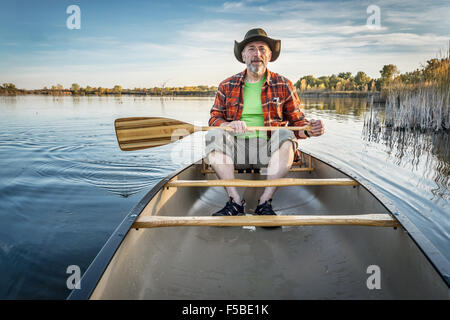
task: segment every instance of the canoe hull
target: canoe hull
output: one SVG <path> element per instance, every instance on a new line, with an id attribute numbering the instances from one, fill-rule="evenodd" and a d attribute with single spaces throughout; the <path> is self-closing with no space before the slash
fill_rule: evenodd
<path id="1" fill-rule="evenodd" d="M 448 287 L 436 270 L 403 228 L 384 228 L 357 226 L 304 226 L 272 229 L 232 227 L 175 227 L 144 229 L 130 229 L 121 243 L 92 292 L 91 299 L 448 299 Z M 297 186 L 285 187 L 274 195 L 273 206 L 279 214 L 354 214 L 389 213 L 385 206 L 362 186 Z M 222 187 L 165 188 L 160 185 L 139 215 L 182 216 L 209 215 L 224 205 L 226 194 Z M 344 174 L 319 160 L 313 159 L 314 171 L 290 173 L 289 177 L 322 178 L 347 178 Z M 190 165 L 175 177 L 184 180 L 204 180 L 206 175 L 201 174 L 201 163 Z M 243 195 L 247 202 L 247 212 L 251 214 L 262 190 L 247 188 Z M 259 174 L 243 174 L 238 178 L 251 179 L 265 179 Z M 375 281 L 371 265 L 379 268 L 380 282 Z M 215 174 L 207 174 L 206 178 L 215 180 Z M 379 283 L 381 288 L 369 288 Z"/>

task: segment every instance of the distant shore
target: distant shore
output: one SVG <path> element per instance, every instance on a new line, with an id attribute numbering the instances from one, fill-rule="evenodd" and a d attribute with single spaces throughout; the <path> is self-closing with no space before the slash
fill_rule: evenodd
<path id="1" fill-rule="evenodd" d="M 379 92 L 375 92 L 353 91 L 314 91 L 297 91 L 299 97 L 312 98 L 335 98 L 333 97 L 340 98 L 373 98 L 373 102 L 385 102 L 386 100 L 384 96 Z"/>
<path id="2" fill-rule="evenodd" d="M 33 90 L 17 89 L 12 92 L 5 91 L 0 92 L 0 96 L 31 95 L 71 96 L 109 96 L 132 95 L 155 97 L 213 97 L 216 95 L 216 91 L 209 90 L 207 91 L 175 91 L 168 93 L 160 94 L 162 93 L 154 93 L 146 91 L 124 90 L 121 92 L 115 92 L 111 91 L 107 92 L 89 92 L 83 91 L 79 92 L 68 89 L 58 90 L 45 90 L 41 89 Z M 324 90 L 317 91 L 313 90 L 303 91 L 297 90 L 299 97 L 312 98 L 373 98 L 373 102 L 385 102 L 385 99 L 380 92 L 344 91 L 322 91 Z"/>
<path id="3" fill-rule="evenodd" d="M 217 91 L 211 92 L 212 91 L 198 92 L 175 92 L 168 94 L 157 94 L 145 92 L 141 92 L 131 91 L 130 92 L 124 91 L 119 93 L 117 92 L 75 92 L 71 90 L 60 90 L 56 91 L 48 90 L 27 90 L 19 89 L 13 92 L 0 92 L 0 96 L 30 95 L 39 95 L 62 96 L 72 96 L 76 97 L 83 96 L 109 96 L 132 95 L 136 95 L 158 97 L 181 97 L 185 96 L 196 97 L 214 97 Z"/>

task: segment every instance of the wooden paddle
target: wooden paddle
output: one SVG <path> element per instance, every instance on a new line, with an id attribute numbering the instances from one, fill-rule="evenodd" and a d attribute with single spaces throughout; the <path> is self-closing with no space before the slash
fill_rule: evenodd
<path id="1" fill-rule="evenodd" d="M 195 132 L 200 131 L 206 131 L 219 128 L 220 129 L 233 131 L 231 127 L 221 127 L 195 126 L 191 124 L 177 120 L 159 117 L 134 117 L 132 118 L 123 118 L 115 120 L 115 129 L 119 147 L 124 151 L 129 151 L 155 147 L 171 143 Z M 300 130 L 304 130 L 311 131 L 311 126 L 306 126 L 302 127 L 248 127 L 248 131 L 274 131 L 282 128 L 295 131 Z"/>

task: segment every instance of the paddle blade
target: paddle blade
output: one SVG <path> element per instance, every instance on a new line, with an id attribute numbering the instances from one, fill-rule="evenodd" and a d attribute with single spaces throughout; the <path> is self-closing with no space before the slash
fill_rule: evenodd
<path id="1" fill-rule="evenodd" d="M 171 143 L 180 139 L 194 132 L 194 125 L 177 120 L 158 117 L 136 117 L 132 118 L 123 118 L 115 120 L 115 130 L 120 149 L 124 151 L 129 151 L 155 147 Z"/>

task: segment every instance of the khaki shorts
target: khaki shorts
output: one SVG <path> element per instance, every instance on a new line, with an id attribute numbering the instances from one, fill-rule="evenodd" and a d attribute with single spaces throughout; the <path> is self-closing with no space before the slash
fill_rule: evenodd
<path id="1" fill-rule="evenodd" d="M 280 146 L 286 141 L 291 141 L 294 153 L 297 149 L 298 143 L 293 131 L 285 129 L 280 129 L 272 132 L 271 138 L 268 140 L 261 138 L 249 138 L 245 139 L 241 138 L 236 138 L 233 133 L 220 129 L 212 129 L 206 135 L 206 155 L 213 151 L 219 151 L 233 159 L 236 169 L 247 168 L 256 168 L 267 167 L 272 153 L 279 149 Z"/>

